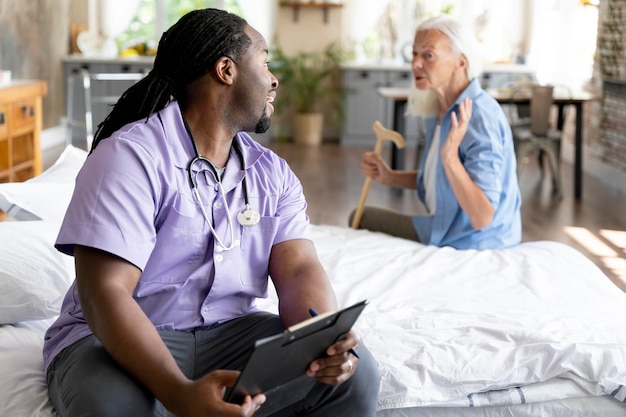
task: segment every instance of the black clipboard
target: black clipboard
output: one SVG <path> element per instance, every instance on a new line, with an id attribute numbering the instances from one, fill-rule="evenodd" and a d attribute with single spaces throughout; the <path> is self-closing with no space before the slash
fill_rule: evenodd
<path id="1" fill-rule="evenodd" d="M 367 304 L 367 300 L 363 300 L 338 311 L 320 315 L 304 321 L 291 327 L 283 332 L 257 341 L 234 387 L 227 390 L 225 397 L 226 401 L 239 404 L 243 402 L 245 395 L 256 395 L 263 392 L 269 399 L 269 394 L 284 385 L 306 376 L 306 370 L 312 361 L 326 355 L 326 349 L 333 344 L 346 336 Z M 306 377 L 313 382 L 313 378 Z"/>

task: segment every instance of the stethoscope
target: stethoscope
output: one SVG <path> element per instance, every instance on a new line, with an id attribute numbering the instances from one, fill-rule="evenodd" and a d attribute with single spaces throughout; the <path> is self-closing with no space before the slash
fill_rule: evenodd
<path id="1" fill-rule="evenodd" d="M 195 155 L 190 161 L 187 168 L 189 184 L 195 199 L 200 207 L 203 217 L 216 241 L 217 244 L 221 250 L 231 250 L 240 244 L 234 239 L 234 228 L 229 207 L 225 195 L 221 180 L 216 169 L 211 161 L 199 153 L 196 143 L 188 124 L 184 120 L 184 124 L 193 146 Z M 230 236 L 230 245 L 226 246 L 216 232 L 208 215 L 198 190 L 198 184 L 196 176 L 204 170 L 199 170 L 194 175 L 193 166 L 199 164 L 203 164 L 209 167 L 213 174 L 220 191 L 223 204 L 226 212 L 228 228 Z M 233 140 L 233 146 L 238 156 L 244 175 L 242 180 L 245 208 L 237 214 L 237 220 L 240 225 L 246 227 L 254 226 L 260 222 L 260 213 L 249 205 L 249 201 L 245 171 L 244 157 L 240 148 L 236 140 Z"/>

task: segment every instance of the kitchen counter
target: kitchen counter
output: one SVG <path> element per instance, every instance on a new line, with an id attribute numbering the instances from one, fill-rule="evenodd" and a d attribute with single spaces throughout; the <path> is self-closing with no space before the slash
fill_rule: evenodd
<path id="1" fill-rule="evenodd" d="M 347 70 L 380 71 L 411 71 L 411 66 L 409 63 L 389 62 L 351 62 L 342 64 L 342 69 Z"/>
<path id="2" fill-rule="evenodd" d="M 78 54 L 72 54 L 74 55 L 69 55 L 62 59 L 64 63 L 92 64 L 133 64 L 152 65 L 154 61 L 155 56 L 139 56 L 119 57 L 111 58 Z"/>
<path id="3" fill-rule="evenodd" d="M 111 109 L 111 105 L 137 80 L 123 76 L 128 75 L 146 74 L 153 68 L 154 56 L 138 56 L 109 58 L 77 54 L 66 56 L 63 61 L 65 84 L 65 100 L 67 121 L 68 127 L 66 141 L 69 144 L 84 146 L 86 140 L 89 141 L 93 131 L 106 117 Z M 85 71 L 92 76 L 89 80 L 89 87 L 85 86 Z M 119 78 L 106 76 L 123 75 Z"/>
<path id="4" fill-rule="evenodd" d="M 369 70 L 392 71 L 411 71 L 411 63 L 395 62 L 350 62 L 342 64 L 342 69 L 353 70 Z M 535 75 L 536 69 L 528 65 L 512 64 L 493 64 L 489 63 L 482 66 L 482 73 L 495 74 L 518 74 L 522 75 L 527 74 Z"/>

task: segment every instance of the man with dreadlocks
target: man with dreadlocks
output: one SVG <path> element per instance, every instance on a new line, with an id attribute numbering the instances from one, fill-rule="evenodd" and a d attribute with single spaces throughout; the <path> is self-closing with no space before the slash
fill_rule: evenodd
<path id="1" fill-rule="evenodd" d="M 286 399 L 272 405 L 272 395 L 247 396 L 241 405 L 223 401 L 226 388 L 233 385 L 255 340 L 282 332 L 284 328 L 308 318 L 310 307 L 322 312 L 338 309 L 335 296 L 308 234 L 308 219 L 301 185 L 284 160 L 251 139 L 244 131 L 264 132 L 268 129 L 278 82 L 267 66 L 268 48 L 262 36 L 238 16 L 216 9 L 203 9 L 185 15 L 161 37 L 152 72 L 124 93 L 98 130 L 90 153 L 76 180 L 76 187 L 55 245 L 59 250 L 75 257 L 76 279 L 64 300 L 60 316 L 46 334 L 44 354 L 50 398 L 59 416 L 178 416 L 182 417 L 270 415 L 279 416 L 375 416 L 379 379 L 374 360 L 353 332 L 327 349 L 327 356 L 314 360 L 298 383 L 291 386 Z M 279 298 L 279 316 L 255 308 L 255 299 L 266 297 L 270 276 Z"/>

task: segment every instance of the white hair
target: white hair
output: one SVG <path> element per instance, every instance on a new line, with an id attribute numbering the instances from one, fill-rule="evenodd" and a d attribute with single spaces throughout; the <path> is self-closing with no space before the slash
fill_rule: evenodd
<path id="1" fill-rule="evenodd" d="M 440 32 L 448 38 L 451 47 L 454 52 L 459 55 L 463 55 L 467 60 L 466 73 L 467 77 L 470 81 L 479 76 L 482 69 L 481 64 L 477 40 L 473 33 L 460 22 L 448 15 L 441 15 L 429 19 L 423 22 L 417 27 L 416 32 L 428 30 L 435 30 Z M 414 116 L 423 116 L 425 117 L 437 115 L 439 111 L 439 103 L 435 94 L 432 90 L 419 90 L 412 81 L 408 99 L 407 114 Z"/>

